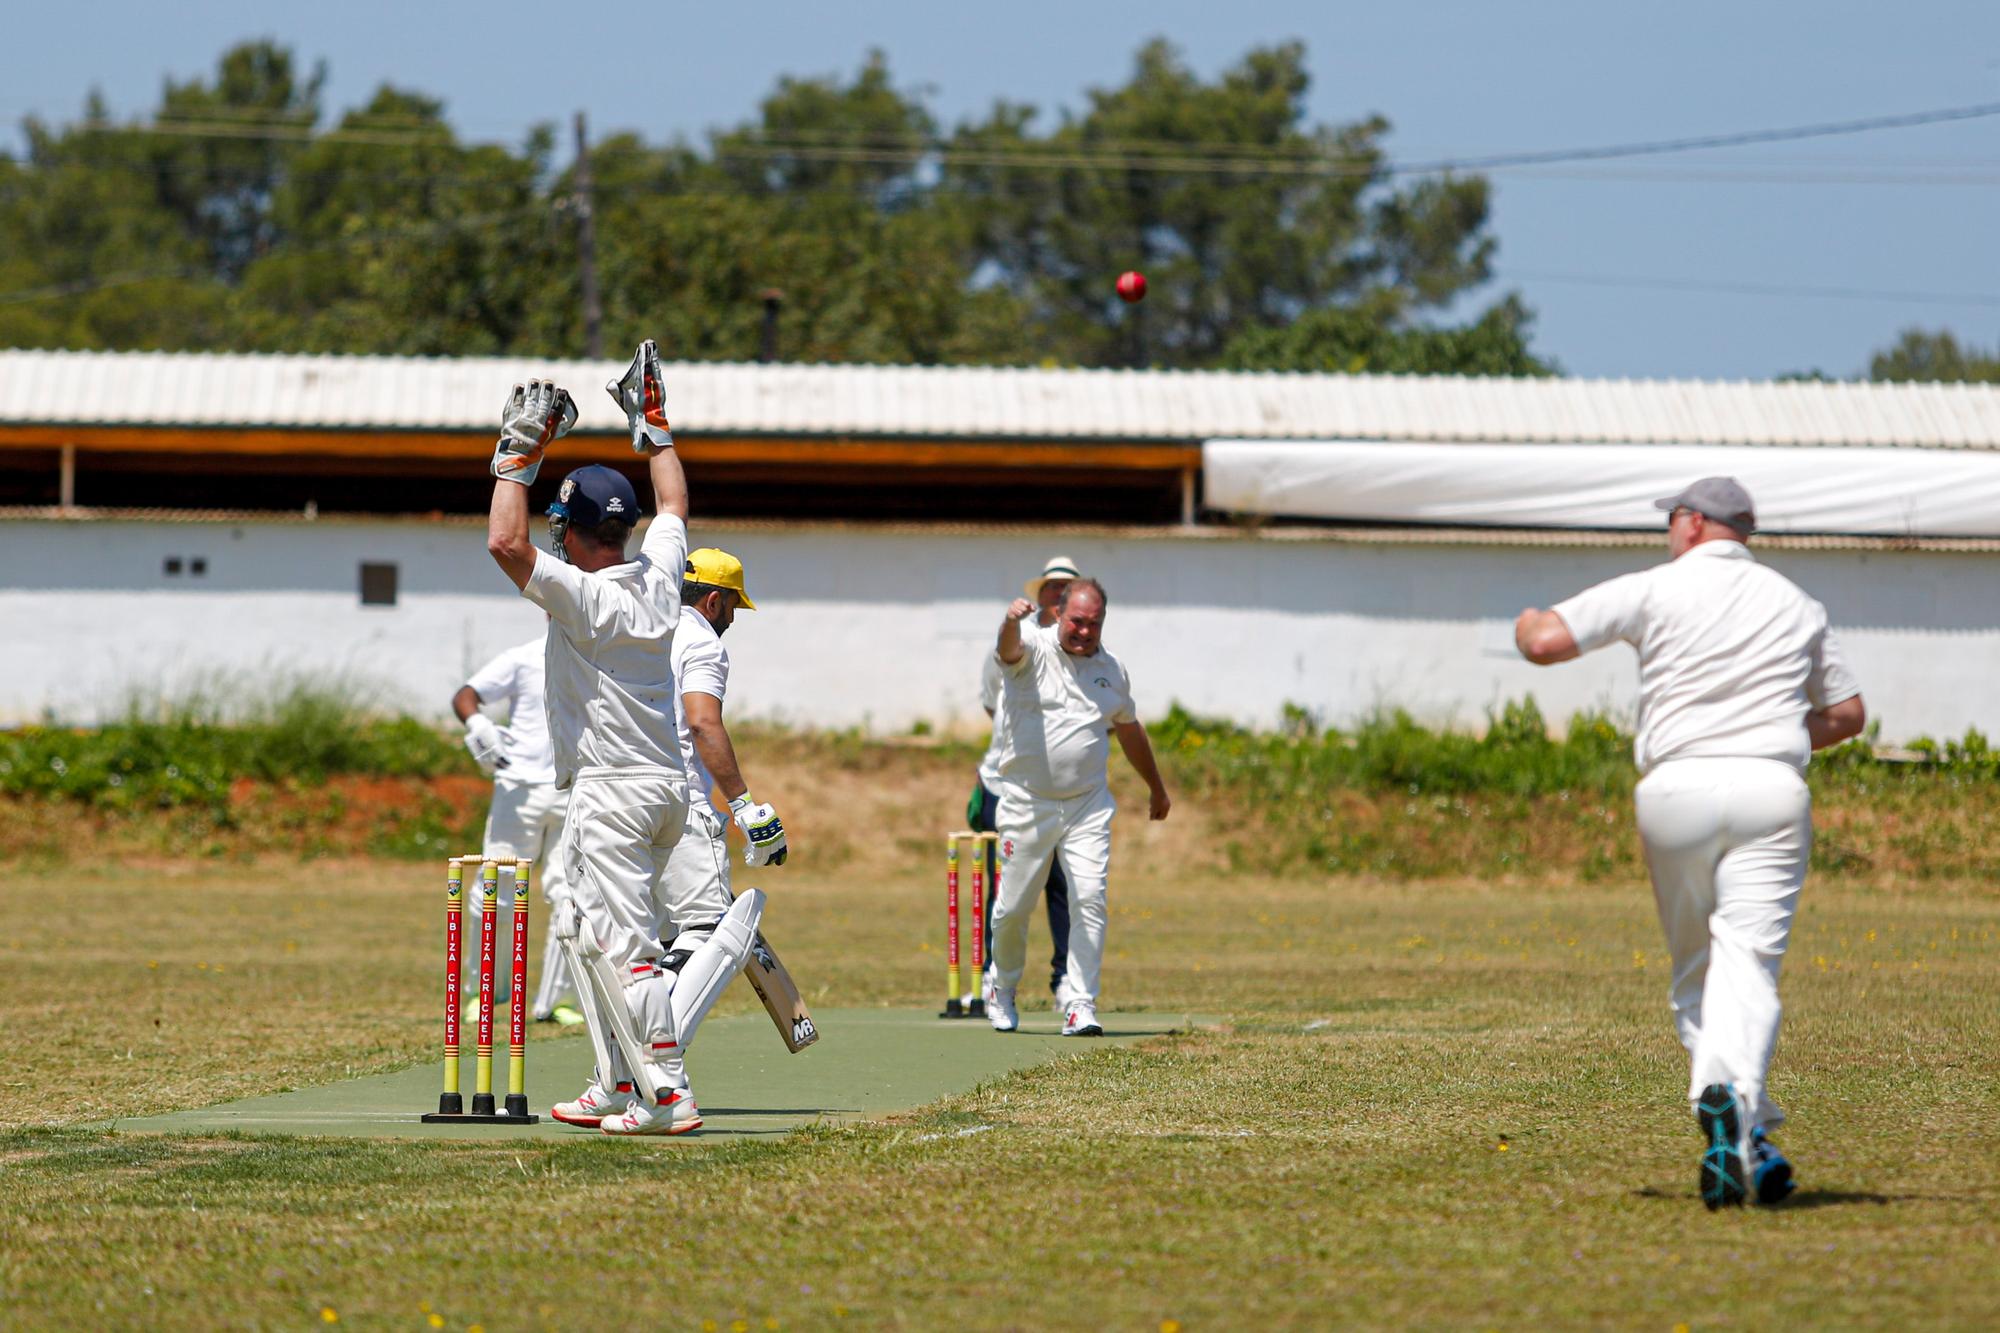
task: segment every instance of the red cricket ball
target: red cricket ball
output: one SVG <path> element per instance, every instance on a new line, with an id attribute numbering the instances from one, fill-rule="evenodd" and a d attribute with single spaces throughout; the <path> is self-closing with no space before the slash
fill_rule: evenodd
<path id="1" fill-rule="evenodd" d="M 1116 281 L 1116 291 L 1120 298 L 1128 303 L 1136 303 L 1145 297 L 1147 290 L 1147 281 L 1144 275 L 1135 270 L 1122 273 Z"/>

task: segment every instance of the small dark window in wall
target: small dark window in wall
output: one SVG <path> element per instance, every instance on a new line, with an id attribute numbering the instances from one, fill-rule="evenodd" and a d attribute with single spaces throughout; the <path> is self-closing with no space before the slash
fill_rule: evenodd
<path id="1" fill-rule="evenodd" d="M 365 606 L 395 606 L 397 601 L 398 567 L 395 563 L 377 563 L 363 562 L 360 566 L 360 603 Z"/>
<path id="2" fill-rule="evenodd" d="M 182 559 L 177 556 L 167 556 L 163 562 L 163 574 L 167 576 L 177 576 L 181 574 L 183 565 Z"/>
<path id="3" fill-rule="evenodd" d="M 207 562 L 205 557 L 192 557 L 189 561 L 189 572 L 191 576 L 198 577 L 205 576 L 207 569 Z"/>

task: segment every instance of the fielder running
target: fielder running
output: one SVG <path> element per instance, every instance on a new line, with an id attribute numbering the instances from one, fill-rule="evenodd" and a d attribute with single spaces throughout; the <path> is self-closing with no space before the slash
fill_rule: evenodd
<path id="1" fill-rule="evenodd" d="M 568 394 L 549 381 L 517 386 L 507 403 L 491 469 L 496 478 L 489 523 L 488 551 L 525 596 L 550 613 L 546 687 L 558 785 L 572 792 L 562 851 L 570 890 L 553 923 L 572 959 L 597 1060 L 595 1080 L 577 1100 L 552 1107 L 555 1118 L 620 1134 L 685 1134 L 702 1124 L 681 1059 L 703 1016 L 750 951 L 764 895 L 748 890 L 676 976 L 661 968 L 653 892 L 687 817 L 686 782 L 675 725 L 671 649 L 680 614 L 680 581 L 686 558 L 687 485 L 667 423 L 657 348 L 648 340 L 622 378 L 607 387 L 629 417 L 634 451 L 646 454 L 657 512 L 636 560 L 626 560 L 624 544 L 639 513 L 637 496 L 624 476 L 602 465 L 580 468 L 566 478 L 548 514 L 553 555 L 538 551 L 529 539 L 528 489 L 549 445 L 575 425 L 576 409 Z"/>
<path id="2" fill-rule="evenodd" d="M 545 634 L 502 652 L 477 671 L 451 699 L 452 709 L 465 728 L 465 745 L 482 768 L 494 777 L 494 789 L 482 842 L 485 856 L 535 861 L 545 901 L 553 907 L 565 893 L 562 859 L 557 853 L 569 794 L 556 786 L 555 760 L 548 730 L 544 685 Z M 558 936 L 550 929 L 531 1013 L 535 1021 L 583 1022 L 582 1014 L 570 1004 L 575 994 Z M 510 719 L 504 729 L 479 710 L 484 706 L 500 706 Z M 472 894 L 471 903 L 475 920 L 482 909 L 482 898 Z"/>
<path id="3" fill-rule="evenodd" d="M 997 654 L 986 654 L 981 677 L 981 705 L 993 723 L 990 746 L 982 758 L 967 809 L 968 829 L 996 833 L 1001 780 L 999 769 L 1005 724 L 999 713 L 1005 704 L 1004 677 Z M 1045 888 L 1045 898 L 1052 945 L 1050 986 L 1058 1012 L 1062 1012 L 1069 936 L 1068 885 L 1058 858 L 1052 859 Z M 1045 631 L 1055 623 L 1061 599 L 1072 581 L 1081 576 L 1073 560 L 1065 556 L 1050 557 L 1039 576 L 1024 584 L 1025 597 L 1037 604 L 1038 612 L 1032 628 Z M 997 893 L 997 884 L 986 905 L 985 939 L 992 939 L 992 909 Z"/>
<path id="4" fill-rule="evenodd" d="M 688 554 L 680 589 L 681 611 L 672 649 L 680 750 L 688 778 L 688 809 L 683 833 L 669 856 L 659 889 L 660 934 L 670 942 L 665 964 L 676 972 L 708 936 L 732 902 L 726 828 L 710 797 L 719 790 L 748 841 L 745 862 L 749 867 L 782 864 L 788 855 L 787 835 L 773 807 L 756 802 L 749 794 L 721 713 L 731 665 L 721 641 L 739 610 L 756 610 L 745 589 L 744 567 L 737 558 L 716 548 L 702 548 Z"/>
<path id="5" fill-rule="evenodd" d="M 989 1021 L 997 1031 L 1017 1030 L 1016 989 L 1025 966 L 1028 914 L 1053 859 L 1060 861 L 1068 879 L 1071 926 L 1062 1001 L 1064 1036 L 1102 1036 L 1096 1008 L 1108 917 L 1106 895 L 1115 802 L 1108 786 L 1109 737 L 1113 735 L 1150 790 L 1149 819 L 1165 820 L 1172 806 L 1143 725 L 1138 722 L 1124 666 L 1100 643 L 1107 595 L 1095 579 L 1078 578 L 1066 589 L 1051 629 L 1024 632 L 1022 622 L 1037 610 L 1025 597 L 1009 605 L 995 647 L 1006 681 L 999 809 L 1001 884 L 993 921 L 993 963 L 982 985 Z"/>
<path id="6" fill-rule="evenodd" d="M 1547 610 L 1525 609 L 1516 622 L 1516 644 L 1527 659 L 1546 666 L 1622 640 L 1636 647 L 1640 673 L 1636 813 L 1660 919 L 1672 958 L 1671 1001 L 1681 1041 L 1691 1056 L 1690 1098 L 1704 1141 L 1699 1187 L 1706 1206 L 1778 1203 L 1793 1190 L 1792 1169 L 1768 1135 L 1785 1118 L 1765 1087 L 1780 1023 L 1778 975 L 1807 868 L 1812 832 L 1809 795 L 1803 776 L 1810 752 L 1856 736 L 1865 723 L 1865 707 L 1819 603 L 1754 559 L 1744 543 L 1756 526 L 1752 499 L 1733 478 L 1706 478 L 1655 504 L 1668 512 L 1670 562 L 1597 585 Z"/>

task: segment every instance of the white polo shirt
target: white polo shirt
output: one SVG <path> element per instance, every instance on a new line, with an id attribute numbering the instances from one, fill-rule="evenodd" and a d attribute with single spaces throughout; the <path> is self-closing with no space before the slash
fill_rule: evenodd
<path id="1" fill-rule="evenodd" d="M 1829 629 L 1824 608 L 1780 574 L 1760 564 L 1742 543 L 1718 539 L 1701 544 L 1668 563 L 1601 583 L 1553 607 L 1585 653 L 1619 640 L 1636 647 L 1640 671 L 1640 712 L 1635 757 L 1641 773 L 1670 760 L 1701 757 L 1772 759 L 1803 771 L 1811 753 L 1805 715 L 1861 693 Z"/>
<path id="2" fill-rule="evenodd" d="M 539 636 L 500 653 L 467 681 L 483 704 L 504 705 L 509 709 L 509 724 L 500 732 L 504 764 L 496 771 L 496 779 L 544 786 L 557 781 L 549 729 L 545 692 L 546 636 Z"/>
<path id="3" fill-rule="evenodd" d="M 1056 628 L 1022 633 L 1023 657 L 1015 664 L 999 663 L 1004 680 L 999 773 L 1003 781 L 1019 785 L 1034 797 L 1065 800 L 1095 791 L 1107 783 L 1110 737 L 1112 726 L 1137 720 L 1127 671 L 1110 651 L 1102 647 L 1088 657 L 1074 657 L 1062 649 Z"/>
<path id="4" fill-rule="evenodd" d="M 693 743 L 682 696 L 691 693 L 707 694 L 720 702 L 725 699 L 731 661 L 719 635 L 706 617 L 692 607 L 683 606 L 672 649 L 673 671 L 677 687 L 675 694 L 676 721 L 683 763 L 688 776 L 688 802 L 691 809 L 708 803 L 714 782 Z"/>
<path id="5" fill-rule="evenodd" d="M 580 772 L 597 769 L 680 776 L 684 773 L 676 725 L 676 695 L 671 650 L 681 611 L 679 589 L 686 560 L 687 536 L 683 520 L 663 513 L 652 520 L 637 559 L 589 574 L 541 550 L 522 594 L 552 615 L 546 650 L 548 713 L 559 787 L 568 788 Z"/>

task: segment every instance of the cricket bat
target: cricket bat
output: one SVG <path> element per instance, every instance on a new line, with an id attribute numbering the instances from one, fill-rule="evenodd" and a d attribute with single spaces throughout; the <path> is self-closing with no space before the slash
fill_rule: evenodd
<path id="1" fill-rule="evenodd" d="M 809 1010 L 788 971 L 760 932 L 742 969 L 773 1021 L 790 1052 L 797 1053 L 818 1040 L 819 1034 Z"/>

